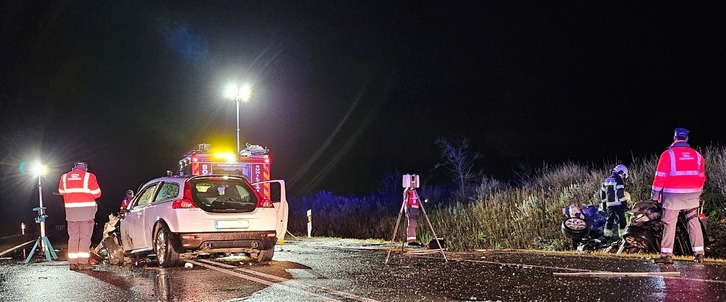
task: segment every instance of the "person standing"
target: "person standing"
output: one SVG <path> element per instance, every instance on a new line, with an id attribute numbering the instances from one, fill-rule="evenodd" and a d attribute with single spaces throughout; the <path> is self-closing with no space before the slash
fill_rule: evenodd
<path id="1" fill-rule="evenodd" d="M 407 226 L 407 244 L 410 246 L 420 246 L 416 239 L 416 233 L 417 221 L 419 214 L 419 197 L 417 193 L 415 188 L 405 188 L 403 195 L 406 202 L 406 213 L 408 225 Z"/>
<path id="2" fill-rule="evenodd" d="M 607 241 L 610 242 L 613 235 L 613 229 L 616 219 L 619 227 L 619 236 L 623 235 L 625 230 L 626 224 L 625 212 L 627 207 L 627 201 L 624 188 L 624 179 L 626 179 L 628 175 L 628 171 L 626 165 L 620 164 L 611 170 L 611 175 L 604 180 L 601 189 L 601 201 L 608 215 L 607 222 L 603 234 Z"/>
<path id="3" fill-rule="evenodd" d="M 689 137 L 689 131 L 684 128 L 675 128 L 674 141 L 668 149 L 660 155 L 653 182 L 651 200 L 662 202 L 663 211 L 662 220 L 664 224 L 663 236 L 661 243 L 661 257 L 653 259 L 657 263 L 669 264 L 673 262 L 672 257 L 677 223 L 679 212 L 684 211 L 687 222 L 690 241 L 695 258 L 694 262 L 704 262 L 704 240 L 700 225 L 698 208 L 700 204 L 700 198 L 706 178 L 705 173 L 705 161 L 702 155 L 691 147 L 687 142 Z"/>
<path id="4" fill-rule="evenodd" d="M 93 231 L 95 215 L 97 211 L 97 205 L 95 200 L 101 196 L 101 191 L 95 175 L 87 171 L 88 165 L 84 162 L 76 162 L 73 169 L 69 172 L 62 175 L 60 179 L 58 189 L 64 200 L 67 225 L 67 230 L 69 238 L 68 245 L 68 257 L 71 270 L 88 270 L 94 268 L 89 264 L 91 240 L 91 236 Z"/>

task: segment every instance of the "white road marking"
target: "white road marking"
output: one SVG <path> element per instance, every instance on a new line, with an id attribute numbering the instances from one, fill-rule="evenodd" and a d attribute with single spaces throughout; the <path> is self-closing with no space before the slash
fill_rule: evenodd
<path id="1" fill-rule="evenodd" d="M 314 293 L 307 291 L 306 288 L 311 288 L 319 290 L 348 299 L 363 302 L 379 302 L 376 300 L 359 296 L 330 288 L 303 283 L 293 279 L 289 279 L 248 269 L 242 268 L 232 265 L 217 262 L 209 260 L 198 259 L 199 262 L 191 260 L 186 261 L 188 262 L 225 273 L 227 273 L 255 282 L 261 283 L 266 285 L 270 285 L 274 284 L 279 286 L 288 288 L 296 291 L 296 293 L 304 293 L 308 295 L 325 299 L 328 301 L 340 301 L 337 300 L 318 295 Z M 265 280 L 250 276 L 253 275 L 281 282 L 286 282 L 286 284 L 282 284 Z M 240 274 L 230 270 L 240 271 L 251 275 Z M 291 285 L 294 285 L 298 287 L 292 287 Z"/>

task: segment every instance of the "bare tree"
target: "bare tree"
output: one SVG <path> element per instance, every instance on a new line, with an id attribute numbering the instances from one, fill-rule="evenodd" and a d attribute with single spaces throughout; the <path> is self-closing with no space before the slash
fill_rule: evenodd
<path id="1" fill-rule="evenodd" d="M 441 149 L 442 162 L 436 164 L 435 168 L 444 167 L 451 175 L 459 190 L 460 194 L 465 195 L 466 191 L 467 185 L 473 181 L 479 180 L 481 176 L 481 171 L 474 171 L 474 164 L 477 159 L 481 158 L 480 154 L 475 152 L 473 153 L 468 150 L 469 146 L 469 140 L 466 138 L 462 139 L 458 144 L 453 144 L 442 138 L 438 138 L 434 141 Z"/>

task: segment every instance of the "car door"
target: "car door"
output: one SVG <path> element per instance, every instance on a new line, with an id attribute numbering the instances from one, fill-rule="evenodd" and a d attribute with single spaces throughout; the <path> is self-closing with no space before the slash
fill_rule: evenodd
<path id="1" fill-rule="evenodd" d="M 177 198 L 180 192 L 180 188 L 178 183 L 170 181 L 165 181 L 158 184 L 157 192 L 154 196 L 153 201 L 145 208 L 144 219 L 144 226 L 146 230 L 145 234 L 147 242 L 152 246 L 154 241 L 153 234 L 154 228 L 157 221 L 161 220 L 171 227 L 170 222 L 177 220 L 171 217 L 174 213 L 170 212 L 171 208 L 169 202 Z"/>
<path id="2" fill-rule="evenodd" d="M 148 232 L 145 219 L 147 210 L 153 199 L 159 183 L 153 183 L 143 188 L 131 204 L 122 222 L 122 238 L 124 250 L 138 250 L 151 248 L 151 241 L 148 239 L 152 236 Z"/>

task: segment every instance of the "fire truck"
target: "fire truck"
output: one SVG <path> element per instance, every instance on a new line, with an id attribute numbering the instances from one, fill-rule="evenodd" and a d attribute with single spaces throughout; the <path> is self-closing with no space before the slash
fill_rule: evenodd
<path id="1" fill-rule="evenodd" d="M 245 149 L 241 150 L 239 155 L 236 155 L 232 152 L 214 152 L 211 148 L 211 144 L 202 143 L 198 145 L 197 149 L 184 153 L 179 163 L 179 175 L 204 175 L 215 174 L 238 175 L 244 176 L 252 183 L 263 198 L 270 200 L 270 183 L 254 184 L 270 180 L 270 163 L 269 150 L 259 145 L 250 145 L 248 142 Z"/>

